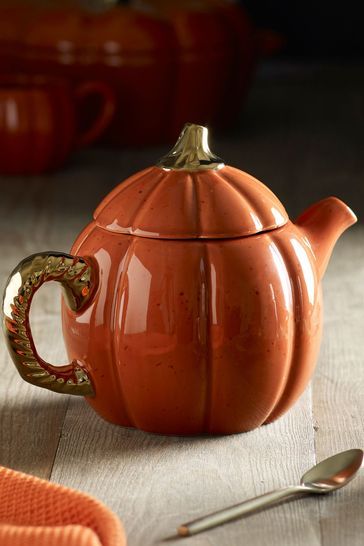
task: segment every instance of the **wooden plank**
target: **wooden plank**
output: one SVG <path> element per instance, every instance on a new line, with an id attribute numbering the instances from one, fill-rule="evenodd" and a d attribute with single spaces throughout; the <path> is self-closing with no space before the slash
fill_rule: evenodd
<path id="1" fill-rule="evenodd" d="M 364 448 L 364 378 L 363 365 L 364 285 L 364 226 L 359 226 L 344 236 L 337 246 L 324 282 L 326 307 L 325 332 L 320 361 L 313 385 L 313 412 L 317 430 L 315 437 L 317 458 L 322 459 L 336 452 L 354 447 Z M 364 477 L 363 473 L 347 488 L 329 498 L 321 499 L 320 504 L 323 545 L 339 545 L 362 546 L 364 539 L 364 520 L 362 516 Z"/>
<path id="2" fill-rule="evenodd" d="M 0 464 L 31 473 L 43 477 L 49 477 L 55 456 L 68 402 L 68 398 L 58 398 L 44 390 L 35 388 L 22 381 L 11 361 L 3 341 L 0 348 Z M 6 181 L 7 191 L 2 193 L 0 204 L 0 224 L 2 260 L 0 262 L 1 291 L 12 268 L 24 257 L 48 245 L 50 229 L 52 221 L 47 204 L 49 193 L 46 183 L 40 180 L 24 181 L 17 180 L 15 184 L 11 179 Z M 36 296 L 34 306 L 32 321 L 35 340 L 40 342 L 40 352 L 54 362 L 62 361 L 62 346 L 59 342 L 59 318 L 56 311 L 59 306 L 59 295 L 56 301 L 49 297 L 48 291 L 41 290 Z"/>
<path id="3" fill-rule="evenodd" d="M 0 241 L 2 258 L 0 262 L 0 288 L 1 294 L 7 278 L 13 268 L 27 255 L 44 250 L 58 250 L 68 252 L 77 234 L 91 219 L 93 210 L 104 195 L 122 178 L 141 168 L 138 163 L 146 154 L 135 153 L 119 154 L 109 151 L 87 151 L 78 155 L 62 170 L 54 174 L 28 178 L 0 177 L 2 190 L 0 202 Z M 5 344 L 0 343 L 0 464 L 44 477 L 50 475 L 68 402 L 67 397 L 58 396 L 28 385 L 21 380 L 8 355 Z M 53 363 L 64 363 L 67 359 L 62 339 L 60 313 L 60 298 L 58 285 L 53 283 L 43 287 L 35 296 L 31 311 L 33 333 L 37 348 L 42 357 Z"/>
<path id="4" fill-rule="evenodd" d="M 283 485 L 296 482 L 302 472 L 313 464 L 314 458 L 310 389 L 291 412 L 277 422 L 246 434 L 213 438 L 183 438 L 152 435 L 111 425 L 101 420 L 82 400 L 72 399 L 67 414 L 51 479 L 87 492 L 100 498 L 119 515 L 125 524 L 130 545 L 163 544 L 163 539 L 172 534 L 178 524 L 208 512 Z M 311 540 L 310 544 L 318 546 L 320 533 L 315 501 L 301 500 L 260 514 L 245 521 L 234 523 L 189 539 L 191 545 L 209 544 L 219 546 L 245 543 L 295 546 L 307 544 L 307 535 Z"/>

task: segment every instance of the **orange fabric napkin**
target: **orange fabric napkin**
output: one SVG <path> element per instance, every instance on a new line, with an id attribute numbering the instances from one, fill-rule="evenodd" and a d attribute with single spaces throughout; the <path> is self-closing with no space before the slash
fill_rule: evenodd
<path id="1" fill-rule="evenodd" d="M 126 546 L 126 541 L 124 531 L 118 518 L 104 505 L 95 499 L 78 491 L 69 489 L 29 475 L 0 467 L 0 546 Z"/>

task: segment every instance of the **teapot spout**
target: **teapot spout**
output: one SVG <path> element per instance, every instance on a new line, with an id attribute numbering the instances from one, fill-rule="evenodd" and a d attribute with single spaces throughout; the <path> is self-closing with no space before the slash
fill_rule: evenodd
<path id="1" fill-rule="evenodd" d="M 329 197 L 316 203 L 303 212 L 295 222 L 301 229 L 307 237 L 316 259 L 319 278 L 321 278 L 324 274 L 333 249 L 336 242 L 342 233 L 358 220 L 355 215 L 349 207 L 336 197 Z"/>

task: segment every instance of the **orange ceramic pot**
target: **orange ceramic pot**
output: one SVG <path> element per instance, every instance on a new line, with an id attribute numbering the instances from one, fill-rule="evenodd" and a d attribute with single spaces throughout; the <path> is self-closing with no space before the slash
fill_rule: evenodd
<path id="1" fill-rule="evenodd" d="M 281 203 L 266 187 L 248 174 L 228 166 L 210 152 L 207 143 L 207 129 L 188 124 L 174 149 L 160 163 L 133 176 L 114 189 L 96 209 L 93 220 L 76 239 L 70 254 L 43 253 L 27 258 L 13 272 L 6 288 L 4 300 L 4 329 L 11 354 L 24 380 L 54 391 L 83 395 L 98 413 L 113 423 L 166 434 L 221 434 L 247 431 L 277 418 L 293 404 L 305 388 L 315 366 L 321 338 L 322 302 L 320 283 L 335 242 L 341 233 L 357 220 L 351 210 L 337 198 L 331 197 L 312 206 L 293 224 Z M 63 307 L 64 337 L 72 364 L 59 368 L 41 360 L 34 347 L 29 324 L 29 309 L 33 294 L 44 281 L 60 281 L 66 290 L 66 302 Z"/>
<path id="2" fill-rule="evenodd" d="M 104 83 L 91 81 L 81 84 L 73 91 L 65 81 L 40 77 L 0 77 L 0 172 L 8 174 L 37 174 L 54 169 L 62 165 L 73 149 L 87 145 L 94 141 L 103 131 L 111 121 L 114 110 L 114 94 Z M 103 103 L 91 126 L 84 133 L 78 130 L 77 108 L 87 97 L 97 95 Z"/>

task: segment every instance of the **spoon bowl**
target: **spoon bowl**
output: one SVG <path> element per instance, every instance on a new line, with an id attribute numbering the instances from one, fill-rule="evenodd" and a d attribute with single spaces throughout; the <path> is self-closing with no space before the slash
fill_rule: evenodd
<path id="1" fill-rule="evenodd" d="M 315 493 L 328 493 L 344 486 L 353 479 L 363 463 L 363 451 L 360 449 L 351 449 L 346 451 L 336 454 L 322 461 L 306 472 L 302 477 L 300 482 L 302 486 L 310 489 Z"/>
<path id="2" fill-rule="evenodd" d="M 361 449 L 350 449 L 330 457 L 320 462 L 305 473 L 300 480 L 300 485 L 292 485 L 279 490 L 270 492 L 260 496 L 221 510 L 180 526 L 177 531 L 179 535 L 184 537 L 195 534 L 239 518 L 245 516 L 255 513 L 261 510 L 275 505 L 286 500 L 308 494 L 323 494 L 332 492 L 346 485 L 354 478 L 361 467 L 364 453 Z"/>

